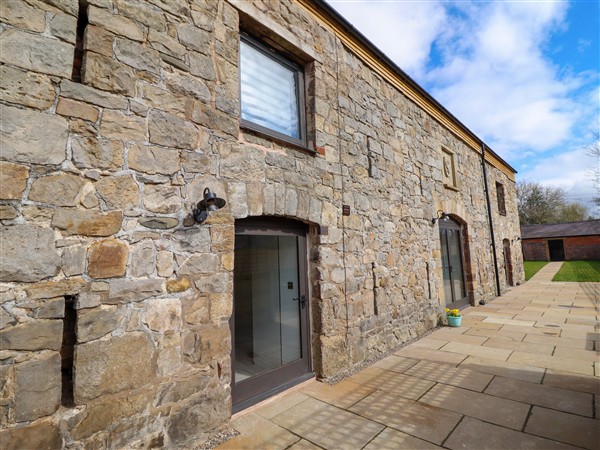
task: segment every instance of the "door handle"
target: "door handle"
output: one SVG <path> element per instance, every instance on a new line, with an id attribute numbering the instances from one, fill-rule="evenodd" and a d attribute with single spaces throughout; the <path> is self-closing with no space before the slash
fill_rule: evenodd
<path id="1" fill-rule="evenodd" d="M 306 308 L 305 307 L 306 300 L 306 296 L 304 295 L 303 295 L 298 298 L 293 298 L 293 301 L 299 301 L 302 309 Z"/>

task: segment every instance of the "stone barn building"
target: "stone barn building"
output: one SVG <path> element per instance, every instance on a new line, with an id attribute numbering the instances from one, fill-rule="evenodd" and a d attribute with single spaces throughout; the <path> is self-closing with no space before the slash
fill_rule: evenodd
<path id="1" fill-rule="evenodd" d="M 0 438 L 3 448 L 190 448 L 200 444 L 233 413 L 310 377 L 329 378 L 388 351 L 444 322 L 443 307 L 477 305 L 523 279 L 523 264 L 512 238 L 519 234 L 514 170 L 322 0 L 282 0 L 262 3 L 234 0 L 13 0 L 1 3 L 0 54 L 1 111 Z"/>
<path id="2" fill-rule="evenodd" d="M 600 260 L 600 220 L 590 220 L 586 221 L 552 224 L 525 225 L 521 227 L 522 247 L 524 260 L 543 261 Z"/>

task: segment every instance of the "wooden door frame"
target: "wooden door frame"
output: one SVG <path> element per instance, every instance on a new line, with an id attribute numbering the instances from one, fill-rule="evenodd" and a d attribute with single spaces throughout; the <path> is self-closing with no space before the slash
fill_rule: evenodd
<path id="1" fill-rule="evenodd" d="M 308 250 L 307 246 L 308 226 L 302 222 L 272 217 L 252 217 L 235 221 L 235 235 L 284 236 L 294 236 L 298 238 L 298 266 L 299 286 L 298 295 L 307 297 L 305 307 L 301 309 L 300 325 L 302 352 L 302 358 L 293 362 L 243 381 L 240 385 L 235 383 L 235 291 L 233 295 L 233 306 L 230 325 L 232 343 L 231 350 L 231 377 L 232 399 L 232 412 L 235 413 L 287 389 L 314 376 L 312 365 L 311 332 L 310 314 L 311 306 L 308 283 Z M 238 397 L 234 404 L 234 396 Z"/>
<path id="2" fill-rule="evenodd" d="M 463 233 L 463 225 L 458 221 L 448 216 L 449 221 L 441 220 L 439 222 L 440 245 L 443 247 L 443 240 L 446 239 L 446 248 L 449 256 L 448 247 L 448 233 L 442 233 L 442 230 L 453 230 L 458 231 L 459 246 L 461 263 L 462 268 L 461 275 L 465 295 L 457 300 L 454 290 L 454 283 L 451 283 L 451 287 L 453 298 L 450 304 L 446 303 L 446 299 L 444 298 L 447 307 L 454 308 L 459 308 L 469 306 L 470 302 L 467 280 L 467 268 L 465 258 L 465 245 Z M 442 265 L 443 263 L 443 249 L 441 247 Z M 443 268 L 442 266 L 442 283 L 443 281 Z M 451 282 L 452 280 L 452 273 L 451 275 Z"/>

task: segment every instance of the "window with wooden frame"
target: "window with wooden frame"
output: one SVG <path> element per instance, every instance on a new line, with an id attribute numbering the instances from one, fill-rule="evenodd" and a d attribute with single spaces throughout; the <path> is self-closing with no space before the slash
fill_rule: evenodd
<path id="1" fill-rule="evenodd" d="M 240 81 L 240 101 L 241 123 L 242 127 L 272 136 L 287 142 L 306 147 L 306 130 L 303 68 L 264 43 L 244 33 L 240 37 L 240 55 L 239 59 Z"/>
<path id="2" fill-rule="evenodd" d="M 496 182 L 496 190 L 498 206 L 498 210 L 500 215 L 506 215 L 505 195 L 504 188 L 503 184 Z"/>

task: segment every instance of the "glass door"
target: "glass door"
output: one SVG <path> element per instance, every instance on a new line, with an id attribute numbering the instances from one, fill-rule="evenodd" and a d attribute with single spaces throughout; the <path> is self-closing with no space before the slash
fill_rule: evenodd
<path id="1" fill-rule="evenodd" d="M 234 411 L 240 410 L 311 376 L 308 333 L 308 302 L 306 276 L 306 232 L 303 226 L 283 226 L 271 221 L 243 220 L 236 224 L 234 283 L 234 313 L 232 319 L 233 346 L 232 351 L 233 372 L 232 389 Z"/>
<path id="2" fill-rule="evenodd" d="M 453 309 L 468 305 L 463 258 L 463 251 L 460 225 L 452 220 L 447 221 L 440 221 L 440 233 L 442 260 L 443 279 L 446 307 Z"/>

